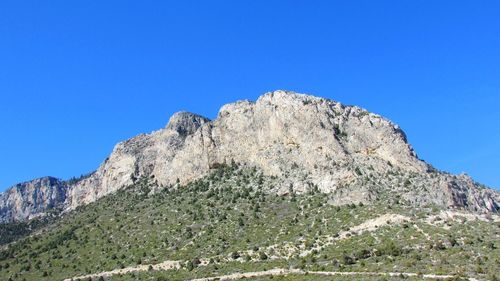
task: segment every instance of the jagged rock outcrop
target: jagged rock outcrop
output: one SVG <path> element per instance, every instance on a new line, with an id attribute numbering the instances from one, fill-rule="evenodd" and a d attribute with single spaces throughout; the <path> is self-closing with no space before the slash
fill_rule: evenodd
<path id="1" fill-rule="evenodd" d="M 216 119 L 212 121 L 196 114 L 181 112 L 174 114 L 165 128 L 148 134 L 143 134 L 116 145 L 111 154 L 95 173 L 68 188 L 64 207 L 69 209 L 88 203 L 133 183 L 137 178 L 146 177 L 157 182 L 159 186 L 167 187 L 185 183 L 205 175 L 214 167 L 223 162 L 234 161 L 257 167 L 266 175 L 278 177 L 272 192 L 285 193 L 292 189 L 298 193 L 315 188 L 331 194 L 331 204 L 341 204 L 355 202 L 369 202 L 385 196 L 397 198 L 416 205 L 434 204 L 447 207 L 458 207 L 474 211 L 496 211 L 500 200 L 499 192 L 481 187 L 469 178 L 438 172 L 417 157 L 399 126 L 382 117 L 355 106 L 346 106 L 331 100 L 283 91 L 276 91 L 262 95 L 256 102 L 241 101 L 223 106 Z"/>
<path id="2" fill-rule="evenodd" d="M 9 189 L 5 192 L 0 194 L 0 222 L 5 222 L 29 219 L 34 217 L 46 211 L 62 204 L 66 201 L 66 196 L 67 186 L 66 182 L 60 180 L 52 177 L 44 177 L 37 179 L 17 184 Z"/>
<path id="3" fill-rule="evenodd" d="M 176 155 L 184 146 L 187 137 L 191 135 L 200 127 L 210 121 L 208 119 L 198 115 L 186 112 L 180 112 L 173 115 L 165 128 L 154 132 L 150 134 L 142 134 L 116 145 L 111 154 L 104 162 L 94 174 L 78 183 L 70 189 L 68 199 L 68 206 L 75 207 L 87 203 L 92 202 L 101 197 L 133 183 L 135 179 L 142 177 L 156 177 L 162 184 L 171 183 L 182 176 L 177 174 L 176 170 L 171 168 L 171 164 Z"/>

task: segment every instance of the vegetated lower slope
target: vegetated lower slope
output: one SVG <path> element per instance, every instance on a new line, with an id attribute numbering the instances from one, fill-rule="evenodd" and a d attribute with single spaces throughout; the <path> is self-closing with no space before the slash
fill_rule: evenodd
<path id="1" fill-rule="evenodd" d="M 16 222 L 4 223 L 0 224 L 0 245 L 7 244 L 30 234 L 41 228 L 45 227 L 52 222 L 57 219 L 59 212 L 58 210 L 51 210 L 51 212 L 47 212 L 44 216 L 37 218 L 24 222 Z"/>
<path id="2" fill-rule="evenodd" d="M 0 254 L 0 280 L 60 280 L 80 276 L 84 280 L 180 280 L 223 275 L 238 272 L 264 271 L 274 268 L 293 268 L 304 272 L 321 271 L 418 273 L 417 279 L 424 274 L 435 274 L 474 277 L 479 279 L 494 278 L 500 263 L 500 232 L 498 218 L 494 215 L 490 217 L 447 211 L 431 206 L 416 208 L 403 200 L 391 201 L 383 198 L 369 205 L 349 204 L 341 207 L 329 204 L 330 199 L 327 194 L 316 192 L 314 187 L 308 194 L 295 194 L 291 185 L 289 194 L 281 195 L 271 192 L 278 179 L 264 176 L 257 168 L 232 163 L 219 165 L 207 176 L 184 186 L 176 185 L 169 189 L 158 190 L 154 179 L 140 179 L 134 185 L 63 215 L 46 226 L 15 242 L 4 246 Z M 316 276 L 314 280 L 379 280 L 382 276 L 326 277 Z M 276 277 L 278 280 L 308 280 L 304 274 Z M 179 269 L 159 270 L 157 265 L 170 260 Z M 115 270 L 115 274 L 98 274 Z"/>

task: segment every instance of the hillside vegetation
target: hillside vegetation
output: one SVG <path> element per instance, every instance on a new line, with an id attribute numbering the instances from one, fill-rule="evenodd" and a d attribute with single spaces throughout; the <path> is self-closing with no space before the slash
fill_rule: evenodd
<path id="1" fill-rule="evenodd" d="M 0 280 L 60 280 L 121 269 L 145 267 L 147 269 L 109 275 L 96 275 L 82 278 L 88 280 L 183 280 L 242 272 L 263 271 L 275 268 L 298 268 L 306 274 L 276 276 L 272 280 L 366 280 L 397 279 L 405 277 L 361 276 L 309 277 L 307 271 L 352 272 L 382 272 L 417 273 L 410 280 L 418 280 L 425 274 L 452 275 L 458 278 L 494 279 L 500 277 L 497 272 L 500 267 L 500 225 L 496 216 L 490 217 L 447 211 L 431 206 L 419 208 L 407 206 L 402 202 L 380 200 L 368 205 L 358 204 L 330 205 L 328 194 L 312 191 L 306 194 L 296 194 L 291 184 L 287 195 L 278 195 L 270 192 L 278 179 L 264 176 L 258 169 L 233 163 L 219 165 L 208 176 L 184 186 L 178 185 L 160 189 L 153 179 L 141 178 L 129 187 L 92 203 L 30 227 L 19 225 L 2 225 L 2 242 L 17 241 L 3 245 L 0 254 Z M 173 269 L 161 270 L 155 265 L 172 260 Z M 272 277 L 263 277 L 257 280 L 267 280 Z"/>

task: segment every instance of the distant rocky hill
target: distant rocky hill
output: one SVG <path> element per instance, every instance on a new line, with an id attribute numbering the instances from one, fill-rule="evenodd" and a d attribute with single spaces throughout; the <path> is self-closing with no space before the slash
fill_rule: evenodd
<path id="1" fill-rule="evenodd" d="M 17 184 L 0 194 L 0 221 L 5 222 L 15 220 L 21 220 L 35 217 L 42 214 L 48 210 L 52 209 L 58 206 L 63 206 L 66 200 L 69 187 L 67 183 L 59 179 L 51 177 L 45 177 Z"/>
<path id="2" fill-rule="evenodd" d="M 465 174 L 457 176 L 438 171 L 417 157 L 399 126 L 382 117 L 355 106 L 349 106 L 327 99 L 284 91 L 275 91 L 261 96 L 256 102 L 242 101 L 225 105 L 221 108 L 217 118 L 213 121 L 193 113 L 181 112 L 174 114 L 165 128 L 148 134 L 142 134 L 116 145 L 111 154 L 92 175 L 74 183 L 66 182 L 52 178 L 44 178 L 16 185 L 0 195 L 0 221 L 22 220 L 36 216 L 56 206 L 68 210 L 92 202 L 127 186 L 142 178 L 147 178 L 157 183 L 160 188 L 168 188 L 187 183 L 206 175 L 214 168 L 224 163 L 235 162 L 259 168 L 266 175 L 276 179 L 275 185 L 265 191 L 283 194 L 293 191 L 299 193 L 315 189 L 329 194 L 331 204 L 368 203 L 384 198 L 396 201 L 402 201 L 419 206 L 434 205 L 449 208 L 458 208 L 476 212 L 497 212 L 500 204 L 500 192 L 478 184 Z"/>

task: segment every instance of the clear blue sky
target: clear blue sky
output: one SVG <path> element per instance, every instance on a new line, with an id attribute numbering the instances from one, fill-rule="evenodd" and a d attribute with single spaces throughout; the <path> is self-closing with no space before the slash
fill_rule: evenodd
<path id="1" fill-rule="evenodd" d="M 483 183 L 500 189 L 500 1 L 229 1 L 0 1 L 0 191 L 17 182 L 47 175 L 65 178 L 95 170 L 118 141 L 163 127 L 172 113 L 183 109 L 214 118 L 222 104 L 240 99 L 255 99 L 264 92 L 279 89 L 293 90 L 331 98 L 347 104 L 356 104 L 389 118 L 402 126 L 420 157 L 440 169 L 457 173 L 466 172 Z"/>

